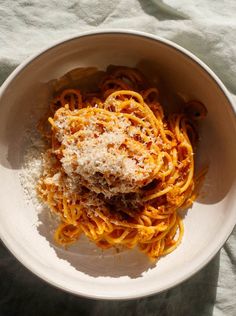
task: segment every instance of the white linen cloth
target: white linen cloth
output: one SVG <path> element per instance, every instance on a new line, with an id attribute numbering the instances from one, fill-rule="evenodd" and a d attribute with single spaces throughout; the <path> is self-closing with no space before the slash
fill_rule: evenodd
<path id="1" fill-rule="evenodd" d="M 183 46 L 201 58 L 222 80 L 232 94 L 236 94 L 236 0 L 116 0 L 67 0 L 0 0 L 0 85 L 17 65 L 30 55 L 55 42 L 84 31 L 105 28 L 123 28 L 144 31 L 167 38 Z M 35 315 L 105 315 L 122 316 L 141 315 L 145 316 L 160 315 L 223 316 L 236 316 L 236 232 L 235 230 L 223 248 L 207 266 L 189 280 L 166 292 L 146 298 L 129 301 L 116 302 L 112 301 L 99 301 L 76 297 L 48 285 L 29 272 L 0 244 L 0 315 L 16 315 L 20 316 Z"/>

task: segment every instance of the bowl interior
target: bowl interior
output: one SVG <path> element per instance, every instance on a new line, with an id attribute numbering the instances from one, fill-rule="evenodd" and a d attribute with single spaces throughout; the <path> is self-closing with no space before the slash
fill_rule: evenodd
<path id="1" fill-rule="evenodd" d="M 229 235 L 236 220 L 235 186 L 236 164 L 236 145 L 235 140 L 236 130 L 235 117 L 229 101 L 223 90 L 209 73 L 194 60 L 182 52 L 166 43 L 136 34 L 113 33 L 105 33 L 96 35 L 90 35 L 67 41 L 44 52 L 24 67 L 5 85 L 0 98 L 0 229 L 3 240 L 20 261 L 39 276 L 53 284 L 75 293 L 92 297 L 111 298 L 129 298 L 154 293 L 168 288 L 184 280 L 202 267 L 218 251 Z M 37 121 L 48 103 L 52 90 L 48 83 L 75 68 L 93 66 L 103 70 L 110 64 L 132 66 L 137 67 L 149 76 L 153 77 L 160 86 L 164 107 L 169 107 L 176 103 L 179 97 L 200 100 L 207 108 L 209 116 L 199 125 L 200 135 L 199 147 L 196 154 L 197 166 L 209 168 L 199 197 L 184 219 L 185 232 L 183 241 L 176 251 L 152 265 L 144 255 L 135 250 L 117 253 L 113 250 L 102 252 L 83 238 L 75 245 L 66 250 L 59 247 L 53 242 L 52 233 L 53 220 L 46 209 L 38 210 L 32 201 L 28 201 L 21 183 L 21 175 L 25 152 L 32 145 L 27 137 L 34 133 Z"/>

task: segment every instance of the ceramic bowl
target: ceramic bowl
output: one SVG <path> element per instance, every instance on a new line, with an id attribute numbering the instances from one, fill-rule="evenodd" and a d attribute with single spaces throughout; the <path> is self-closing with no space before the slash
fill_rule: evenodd
<path id="1" fill-rule="evenodd" d="M 22 264 L 41 278 L 55 286 L 70 292 L 87 297 L 106 299 L 126 299 L 140 297 L 160 292 L 176 285 L 190 277 L 208 263 L 223 245 L 231 233 L 236 222 L 236 186 L 235 182 L 236 168 L 236 120 L 231 98 L 228 91 L 216 75 L 201 61 L 188 51 L 169 41 L 155 36 L 133 31 L 109 31 L 91 32 L 64 41 L 50 47 L 20 65 L 9 77 L 1 87 L 0 96 L 0 234 L 3 242 Z M 67 249 L 58 247 L 53 241 L 50 218 L 47 210 L 40 211 L 28 197 L 22 185 L 21 176 L 27 144 L 24 135 L 33 133 L 36 122 L 33 111 L 48 105 L 51 91 L 46 84 L 75 68 L 94 66 L 103 70 L 110 64 L 139 67 L 151 76 L 155 76 L 167 95 L 164 103 L 169 104 L 178 97 L 199 100 L 206 106 L 208 113 L 206 118 L 200 125 L 200 141 L 196 156 L 198 166 L 208 166 L 208 172 L 201 189 L 198 199 L 188 211 L 184 219 L 185 234 L 181 245 L 173 252 L 153 264 L 138 250 L 129 250 L 118 253 L 112 250 L 102 252 L 83 238 L 75 245 Z"/>

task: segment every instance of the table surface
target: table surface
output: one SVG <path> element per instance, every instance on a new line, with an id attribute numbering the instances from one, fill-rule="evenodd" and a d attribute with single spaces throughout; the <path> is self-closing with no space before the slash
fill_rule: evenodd
<path id="1" fill-rule="evenodd" d="M 123 28 L 144 31 L 167 38 L 181 45 L 194 53 L 213 69 L 222 80 L 232 94 L 236 94 L 236 0 L 225 1 L 219 0 L 184 0 L 180 1 L 172 0 L 120 0 L 116 1 L 104 0 L 86 0 L 56 1 L 36 0 L 32 1 L 20 0 L 0 0 L 0 85 L 21 61 L 30 55 L 55 42 L 83 31 L 107 28 Z M 172 289 L 150 297 L 127 301 L 98 301 L 75 296 L 55 288 L 36 277 L 19 263 L 0 242 L 0 315 L 66 315 L 111 315 L 115 316 L 144 315 L 197 315 L 236 316 L 236 229 L 222 249 L 208 265 L 190 279 Z"/>

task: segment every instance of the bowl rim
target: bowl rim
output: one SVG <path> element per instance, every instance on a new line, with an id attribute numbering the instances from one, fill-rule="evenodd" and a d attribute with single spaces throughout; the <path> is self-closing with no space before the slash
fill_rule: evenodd
<path id="1" fill-rule="evenodd" d="M 144 290 L 140 289 L 138 293 L 133 293 L 129 295 L 122 295 L 122 292 L 119 296 L 89 293 L 88 291 L 78 290 L 71 289 L 61 282 L 58 282 L 49 277 L 47 273 L 39 272 L 37 268 L 32 264 L 30 259 L 20 253 L 15 246 L 13 240 L 8 239 L 7 233 L 4 233 L 4 231 L 0 230 L 0 237 L 3 243 L 19 262 L 41 279 L 57 288 L 59 288 L 67 292 L 75 294 L 84 297 L 96 299 L 111 300 L 123 300 L 139 298 L 163 292 L 163 291 L 168 290 L 188 279 L 202 269 L 217 253 L 219 251 L 230 236 L 236 223 L 236 211 L 234 217 L 234 221 L 228 224 L 226 232 L 211 252 L 199 263 L 190 270 L 183 277 L 182 275 L 178 277 L 173 281 L 168 283 L 159 290 L 149 289 Z M 223 83 L 215 73 L 207 65 L 191 52 L 179 45 L 169 40 L 159 36 L 145 32 L 128 29 L 103 29 L 101 30 L 96 30 L 81 32 L 77 35 L 68 37 L 50 44 L 39 52 L 30 56 L 26 60 L 19 64 L 3 83 L 0 88 L 0 100 L 5 91 L 11 83 L 13 79 L 17 77 L 21 71 L 25 68 L 32 62 L 44 54 L 60 45 L 85 37 L 105 35 L 128 35 L 140 37 L 159 42 L 175 50 L 188 58 L 203 69 L 208 76 L 216 83 L 218 87 L 223 93 L 229 104 L 229 108 L 235 116 L 236 112 L 236 106 L 234 106 L 234 102 L 232 97 Z"/>

